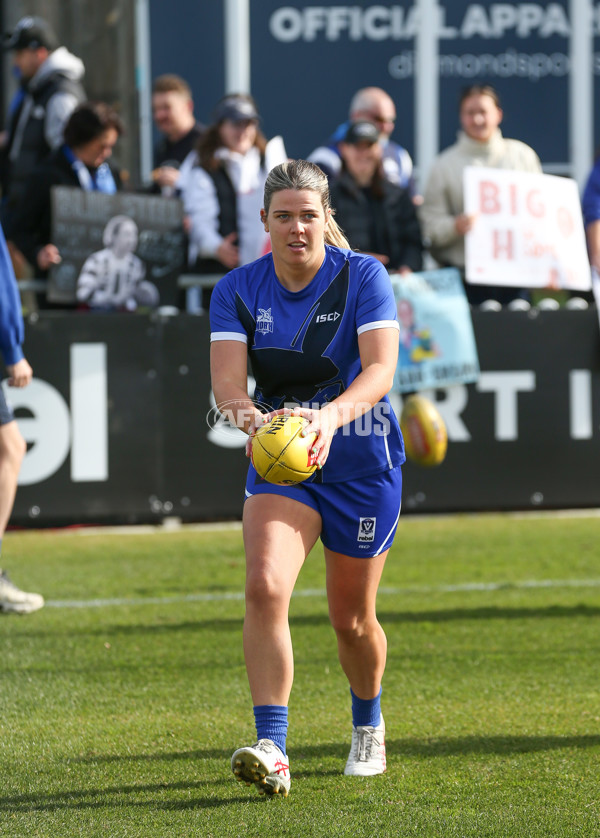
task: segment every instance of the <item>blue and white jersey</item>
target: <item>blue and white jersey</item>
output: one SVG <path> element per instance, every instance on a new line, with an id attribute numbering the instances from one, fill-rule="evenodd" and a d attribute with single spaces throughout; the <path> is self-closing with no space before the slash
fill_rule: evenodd
<path id="1" fill-rule="evenodd" d="M 362 371 L 357 336 L 368 330 L 387 327 L 398 328 L 395 302 L 388 274 L 377 259 L 327 245 L 324 262 L 312 281 L 299 292 L 288 291 L 277 279 L 271 254 L 232 271 L 220 280 L 213 292 L 210 305 L 211 341 L 236 340 L 247 344 L 251 367 L 256 381 L 255 402 L 265 411 L 286 406 L 318 407 L 339 397 Z M 396 467 L 405 461 L 403 442 L 397 419 L 386 396 L 363 416 L 338 428 L 323 470 L 315 478 L 325 482 L 339 482 Z"/>

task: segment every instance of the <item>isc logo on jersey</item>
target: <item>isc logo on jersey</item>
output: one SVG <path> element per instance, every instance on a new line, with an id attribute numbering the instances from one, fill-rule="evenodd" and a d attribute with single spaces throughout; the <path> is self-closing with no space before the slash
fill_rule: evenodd
<path id="1" fill-rule="evenodd" d="M 376 524 L 376 518 L 371 517 L 359 518 L 359 526 L 357 540 L 360 542 L 373 542 L 374 540 Z"/>
<path id="2" fill-rule="evenodd" d="M 337 312 L 332 312 L 332 313 L 317 315 L 316 319 L 316 323 L 335 322 L 341 315 Z"/>

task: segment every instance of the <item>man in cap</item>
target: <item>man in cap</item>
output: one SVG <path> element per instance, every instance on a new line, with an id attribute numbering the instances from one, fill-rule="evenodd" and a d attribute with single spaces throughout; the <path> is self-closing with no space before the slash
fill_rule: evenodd
<path id="1" fill-rule="evenodd" d="M 394 129 L 396 120 L 396 110 L 394 102 L 384 90 L 378 87 L 366 87 L 357 91 L 352 98 L 349 109 L 349 120 L 339 125 L 330 138 L 327 144 L 316 148 L 307 159 L 320 167 L 330 179 L 335 178 L 341 169 L 340 143 L 344 138 L 351 122 L 367 121 L 376 126 L 383 152 L 383 166 L 386 178 L 399 186 L 409 189 L 411 196 L 415 194 L 412 159 L 405 148 L 390 139 Z"/>
<path id="2" fill-rule="evenodd" d="M 394 183 L 385 176 L 383 165 L 383 150 L 377 125 L 365 120 L 350 123 L 338 146 L 342 161 L 341 171 L 331 184 L 331 201 L 336 211 L 336 220 L 343 230 L 352 248 L 372 255 L 384 264 L 389 271 L 403 274 L 421 270 L 423 246 L 416 209 L 408 190 Z"/>
<path id="3" fill-rule="evenodd" d="M 78 103 L 86 99 L 82 83 L 84 68 L 82 61 L 60 45 L 56 34 L 43 18 L 28 15 L 19 21 L 11 36 L 5 41 L 4 48 L 13 52 L 13 62 L 21 81 L 23 95 L 10 116 L 3 151 L 4 162 L 2 167 L 3 223 L 7 239 L 11 234 L 10 225 L 14 210 L 22 196 L 26 177 L 36 165 L 63 142 L 63 128 L 68 118 Z"/>

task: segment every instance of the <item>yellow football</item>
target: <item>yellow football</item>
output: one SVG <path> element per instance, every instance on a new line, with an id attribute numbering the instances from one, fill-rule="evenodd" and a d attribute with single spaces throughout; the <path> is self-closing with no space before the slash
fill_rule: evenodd
<path id="1" fill-rule="evenodd" d="M 317 467 L 316 460 L 310 452 L 316 436 L 314 433 L 304 437 L 300 434 L 308 421 L 304 417 L 287 414 L 276 416 L 257 430 L 252 440 L 251 457 L 255 469 L 261 477 L 271 483 L 281 485 L 292 485 L 303 481 L 313 474 Z"/>
<path id="2" fill-rule="evenodd" d="M 440 413 L 433 403 L 421 395 L 413 394 L 404 401 L 400 419 L 400 424 L 404 440 L 406 454 L 408 459 L 421 466 L 436 466 L 443 462 L 446 455 L 448 438 L 446 426 Z"/>

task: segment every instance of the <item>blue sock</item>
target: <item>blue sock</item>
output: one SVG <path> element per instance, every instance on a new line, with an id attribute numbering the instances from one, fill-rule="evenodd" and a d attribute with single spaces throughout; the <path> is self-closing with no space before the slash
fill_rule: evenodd
<path id="1" fill-rule="evenodd" d="M 253 707 L 254 711 L 257 734 L 258 739 L 266 738 L 272 740 L 281 750 L 283 754 L 286 754 L 286 741 L 288 726 L 288 710 L 287 706 L 274 705 L 261 705 Z"/>
<path id="2" fill-rule="evenodd" d="M 354 726 L 371 726 L 375 727 L 380 724 L 381 716 L 381 710 L 380 701 L 382 692 L 382 688 L 375 698 L 368 700 L 358 698 L 350 688 L 352 703 L 352 718 Z"/>

